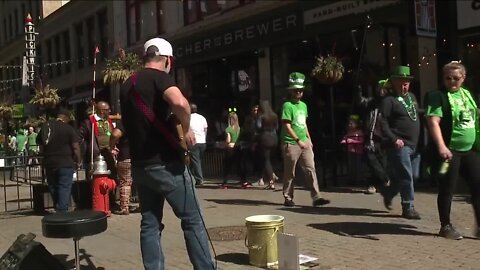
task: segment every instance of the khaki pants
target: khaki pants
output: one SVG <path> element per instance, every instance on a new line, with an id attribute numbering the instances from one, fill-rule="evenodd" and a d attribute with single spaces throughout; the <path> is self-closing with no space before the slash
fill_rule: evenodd
<path id="1" fill-rule="evenodd" d="M 294 185 L 293 180 L 295 177 L 295 170 L 297 162 L 298 161 L 301 168 L 305 175 L 305 181 L 309 188 L 312 199 L 315 200 L 321 197 L 316 174 L 315 166 L 313 148 L 301 149 L 298 144 L 287 144 L 283 143 L 282 146 L 282 150 L 284 166 L 283 185 L 283 194 L 285 198 L 292 200 L 294 197 Z"/>

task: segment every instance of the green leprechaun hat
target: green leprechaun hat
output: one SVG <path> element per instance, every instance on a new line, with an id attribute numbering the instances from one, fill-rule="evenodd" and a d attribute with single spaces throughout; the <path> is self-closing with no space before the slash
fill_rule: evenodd
<path id="1" fill-rule="evenodd" d="M 395 66 L 390 77 L 390 79 L 413 79 L 414 77 L 410 75 L 410 67 L 406 66 Z"/>
<path id="2" fill-rule="evenodd" d="M 289 78 L 288 85 L 287 89 L 302 89 L 306 86 L 304 86 L 305 76 L 304 74 L 298 72 L 294 72 L 289 75 Z"/>

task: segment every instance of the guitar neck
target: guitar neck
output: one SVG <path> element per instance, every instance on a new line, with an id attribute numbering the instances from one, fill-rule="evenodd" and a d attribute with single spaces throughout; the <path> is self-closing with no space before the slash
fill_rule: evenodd
<path id="1" fill-rule="evenodd" d="M 184 133 L 182 125 L 179 123 L 177 123 L 176 126 L 176 130 L 180 145 L 185 149 L 187 149 L 187 146 L 185 138 L 185 133 Z"/>

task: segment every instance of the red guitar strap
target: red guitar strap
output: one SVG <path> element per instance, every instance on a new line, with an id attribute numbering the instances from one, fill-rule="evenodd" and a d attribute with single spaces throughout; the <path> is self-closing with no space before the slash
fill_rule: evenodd
<path id="1" fill-rule="evenodd" d="M 159 133 L 163 135 L 166 140 L 173 146 L 180 147 L 183 151 L 187 151 L 179 144 L 179 142 L 174 136 L 161 121 L 157 118 L 155 114 L 145 103 L 138 92 L 135 88 L 138 76 L 136 72 L 132 76 L 132 86 L 130 89 L 130 93 L 133 97 L 136 106 L 159 132 Z"/>

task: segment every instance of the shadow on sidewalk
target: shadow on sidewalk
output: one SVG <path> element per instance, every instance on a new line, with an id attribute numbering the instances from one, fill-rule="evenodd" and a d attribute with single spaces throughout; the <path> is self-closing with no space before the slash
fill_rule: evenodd
<path id="1" fill-rule="evenodd" d="M 244 253 L 227 253 L 223 254 L 217 255 L 216 259 L 223 262 L 231 263 L 239 265 L 250 265 L 249 262 L 249 255 Z"/>
<path id="2" fill-rule="evenodd" d="M 320 230 L 327 231 L 338 235 L 351 237 L 356 238 L 361 238 L 371 240 L 380 240 L 379 238 L 372 235 L 406 235 L 429 236 L 437 236 L 437 234 L 429 233 L 416 230 L 417 227 L 410 225 L 406 224 L 384 223 L 377 223 L 355 222 L 333 222 L 335 223 L 312 224 L 308 224 L 307 226 Z"/>
<path id="3" fill-rule="evenodd" d="M 263 205 L 282 205 L 284 204 L 278 203 L 274 203 L 269 201 L 261 200 L 257 200 L 237 199 L 205 199 L 206 201 L 213 202 L 218 204 L 237 205 L 256 205 L 254 206 Z"/>
<path id="4" fill-rule="evenodd" d="M 363 216 L 384 217 L 393 217 L 390 215 L 383 215 L 390 212 L 385 211 L 368 209 L 364 208 L 354 208 L 332 207 L 324 207 L 326 206 L 318 207 L 314 207 L 308 206 L 306 207 L 295 207 L 291 208 L 285 207 L 280 208 L 279 210 L 283 210 L 303 214 L 313 214 L 332 215 L 336 216 L 340 215 L 357 216 Z"/>
<path id="5" fill-rule="evenodd" d="M 101 267 L 96 267 L 93 263 L 90 258 L 92 255 L 86 252 L 85 249 L 79 249 L 79 253 L 80 257 L 79 256 L 80 262 L 80 270 L 105 270 L 105 268 Z M 74 267 L 75 265 L 75 260 L 74 258 L 70 260 L 67 261 L 67 258 L 71 256 L 70 255 L 64 254 L 58 254 L 53 256 L 61 262 L 64 266 L 69 267 L 69 266 Z M 66 269 L 70 269 L 72 268 L 68 268 Z"/>

